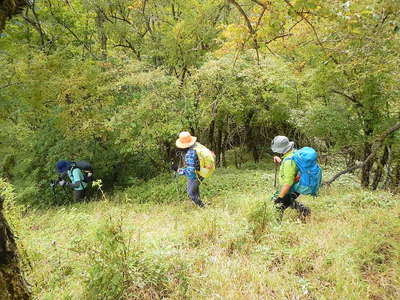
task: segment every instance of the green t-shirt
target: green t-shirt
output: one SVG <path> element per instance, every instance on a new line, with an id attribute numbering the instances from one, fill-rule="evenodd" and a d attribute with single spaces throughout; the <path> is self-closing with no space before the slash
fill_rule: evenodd
<path id="1" fill-rule="evenodd" d="M 81 183 L 79 186 L 74 188 L 74 190 L 82 190 L 87 187 L 87 183 L 82 180 L 84 180 L 84 176 L 82 172 L 79 168 L 74 168 L 71 172 L 71 170 L 68 171 L 68 175 L 70 179 L 72 184 L 74 184 L 80 181 Z"/>
<path id="2" fill-rule="evenodd" d="M 287 158 L 291 158 L 294 154 L 293 150 L 284 155 L 282 158 L 282 161 L 279 172 L 279 184 L 281 187 L 285 184 L 293 185 L 295 179 L 298 172 L 297 166 L 293 160 Z"/>

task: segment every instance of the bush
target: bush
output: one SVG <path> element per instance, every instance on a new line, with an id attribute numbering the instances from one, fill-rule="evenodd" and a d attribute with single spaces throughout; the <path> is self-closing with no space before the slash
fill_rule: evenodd
<path id="1" fill-rule="evenodd" d="M 85 298 L 88 299 L 158 299 L 167 297 L 172 293 L 181 293 L 180 297 L 186 295 L 188 276 L 185 264 L 177 259 L 167 259 L 164 257 L 156 257 L 147 253 L 141 248 L 139 243 L 131 242 L 125 238 L 121 224 L 115 223 L 110 219 L 110 220 L 100 225 L 96 232 L 96 237 L 95 244 L 90 246 L 89 253 L 89 258 L 90 264 L 88 270 L 88 276 L 86 282 Z"/>
<path id="2" fill-rule="evenodd" d="M 256 241 L 260 239 L 267 230 L 268 226 L 272 226 L 273 224 L 277 224 L 278 216 L 278 212 L 273 206 L 273 202 L 266 199 L 262 200 L 264 201 L 259 201 L 255 203 L 253 208 L 248 215 L 248 221 L 252 230 L 253 236 Z"/>
<path id="3" fill-rule="evenodd" d="M 21 226 L 22 221 L 21 219 L 21 215 L 25 208 L 24 206 L 16 204 L 16 196 L 14 188 L 12 185 L 2 178 L 0 176 L 0 197 L 3 201 L 2 205 L 8 222 L 13 228 L 14 233 L 17 233 Z"/>

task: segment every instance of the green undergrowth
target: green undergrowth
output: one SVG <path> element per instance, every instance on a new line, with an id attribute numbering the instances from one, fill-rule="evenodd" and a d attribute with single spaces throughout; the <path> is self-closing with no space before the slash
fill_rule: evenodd
<path id="1" fill-rule="evenodd" d="M 18 226 L 17 231 L 24 261 L 25 271 L 36 299 L 284 299 L 400 299 L 400 196 L 384 192 L 373 192 L 359 189 L 351 176 L 345 176 L 336 184 L 322 190 L 319 199 L 301 196 L 300 200 L 311 208 L 312 216 L 304 223 L 299 221 L 295 211 L 287 210 L 282 221 L 277 223 L 275 211 L 269 199 L 273 191 L 273 175 L 270 171 L 222 169 L 203 184 L 201 190 L 208 205 L 205 209 L 196 208 L 186 197 L 183 178 L 175 185 L 174 177 L 165 175 L 113 195 L 107 195 L 107 199 L 46 210 L 28 211 Z"/>
<path id="2" fill-rule="evenodd" d="M 184 176 L 178 176 L 172 173 L 159 176 L 141 184 L 129 188 L 114 195 L 114 200 L 118 200 L 131 203 L 171 203 L 176 201 L 185 199 L 186 180 Z M 252 192 L 257 191 L 261 192 L 266 186 L 272 184 L 274 179 L 272 174 L 267 174 L 261 170 L 249 170 L 246 177 L 241 175 L 243 171 L 233 168 L 223 169 L 218 170 L 218 174 L 217 180 L 205 179 L 202 183 L 201 193 L 205 200 L 223 195 L 227 192 Z"/>

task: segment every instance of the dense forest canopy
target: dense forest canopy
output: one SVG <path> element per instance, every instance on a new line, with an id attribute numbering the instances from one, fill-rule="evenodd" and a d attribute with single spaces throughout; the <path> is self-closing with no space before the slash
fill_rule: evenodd
<path id="1" fill-rule="evenodd" d="M 268 154 L 270 141 L 274 135 L 285 134 L 295 140 L 299 146 L 308 144 L 317 148 L 326 160 L 342 159 L 350 166 L 371 156 L 374 144 L 385 131 L 400 119 L 399 85 L 400 45 L 400 2 L 396 0 L 331 1 L 313 0 L 227 0 L 97 0 L 31 0 L 20 15 L 9 21 L 0 38 L 0 68 L 1 175 L 16 184 L 20 201 L 31 204 L 50 204 L 54 201 L 47 186 L 54 172 L 54 163 L 59 159 L 88 159 L 96 166 L 96 171 L 108 187 L 122 186 L 153 177 L 168 166 L 174 155 L 174 142 L 179 131 L 187 128 L 215 152 L 220 165 L 227 164 L 229 156 L 239 168 L 245 153 L 251 153 L 252 159 L 258 161 Z M 360 176 L 363 187 L 398 189 L 400 181 L 400 138 L 398 130 L 383 141 L 373 158 L 363 165 Z M 1 23 L 12 14 L 1 10 Z"/>

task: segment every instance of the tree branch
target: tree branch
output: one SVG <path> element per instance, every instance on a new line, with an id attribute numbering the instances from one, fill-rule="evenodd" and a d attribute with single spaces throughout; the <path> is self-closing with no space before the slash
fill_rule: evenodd
<path id="1" fill-rule="evenodd" d="M 355 104 L 359 107 L 363 107 L 362 103 L 357 100 L 356 97 L 348 95 L 346 93 L 336 90 L 331 90 L 332 92 L 342 96 L 349 100 Z"/>
<path id="2" fill-rule="evenodd" d="M 266 11 L 266 8 L 263 8 L 261 14 L 260 14 L 258 19 L 257 22 L 255 31 L 258 30 L 259 25 L 260 27 L 261 21 Z"/>
<path id="3" fill-rule="evenodd" d="M 239 11 L 241 15 L 242 15 L 245 20 L 246 23 L 249 30 L 252 35 L 255 34 L 255 31 L 248 17 L 242 7 L 234 0 L 228 0 L 228 2 L 232 3 Z"/>
<path id="4" fill-rule="evenodd" d="M 267 3 L 262 3 L 261 1 L 257 0 L 250 0 L 253 2 L 261 6 L 265 9 L 267 9 Z"/>
<path id="5" fill-rule="evenodd" d="M 311 28 L 314 33 L 315 36 L 319 45 L 320 45 L 324 52 L 325 52 L 325 49 L 314 26 L 304 15 L 303 12 L 299 12 L 295 10 L 293 6 L 289 1 L 290 0 L 283 0 L 289 7 L 293 9 L 293 11 L 305 21 Z"/>
<path id="6" fill-rule="evenodd" d="M 294 35 L 290 33 L 286 33 L 288 34 L 283 34 L 276 36 L 273 38 L 267 41 L 265 41 L 265 44 L 269 44 L 274 41 L 278 39 L 284 38 L 290 36 Z"/>
<path id="7" fill-rule="evenodd" d="M 0 86 L 0 89 L 3 89 L 11 86 L 16 85 L 22 84 L 22 82 L 12 82 L 14 83 L 5 84 L 7 85 Z"/>
<path id="8" fill-rule="evenodd" d="M 361 168 L 374 158 L 377 153 L 379 148 L 380 148 L 387 137 L 394 132 L 400 129 L 400 122 L 397 122 L 395 125 L 388 129 L 379 136 L 375 144 L 373 144 L 371 153 L 368 156 L 364 161 L 349 168 L 340 172 L 335 175 L 330 179 L 329 180 L 324 182 L 324 185 L 328 185 L 328 186 L 333 183 L 336 179 L 343 175 L 359 168 Z"/>
<path id="9" fill-rule="evenodd" d="M 84 47 L 93 58 L 98 59 L 92 52 L 90 48 L 86 42 L 80 39 L 78 35 L 68 26 L 62 21 L 62 19 L 57 16 L 54 12 L 50 1 L 47 1 L 49 5 L 49 9 L 50 13 L 56 22 L 63 27 Z"/>

